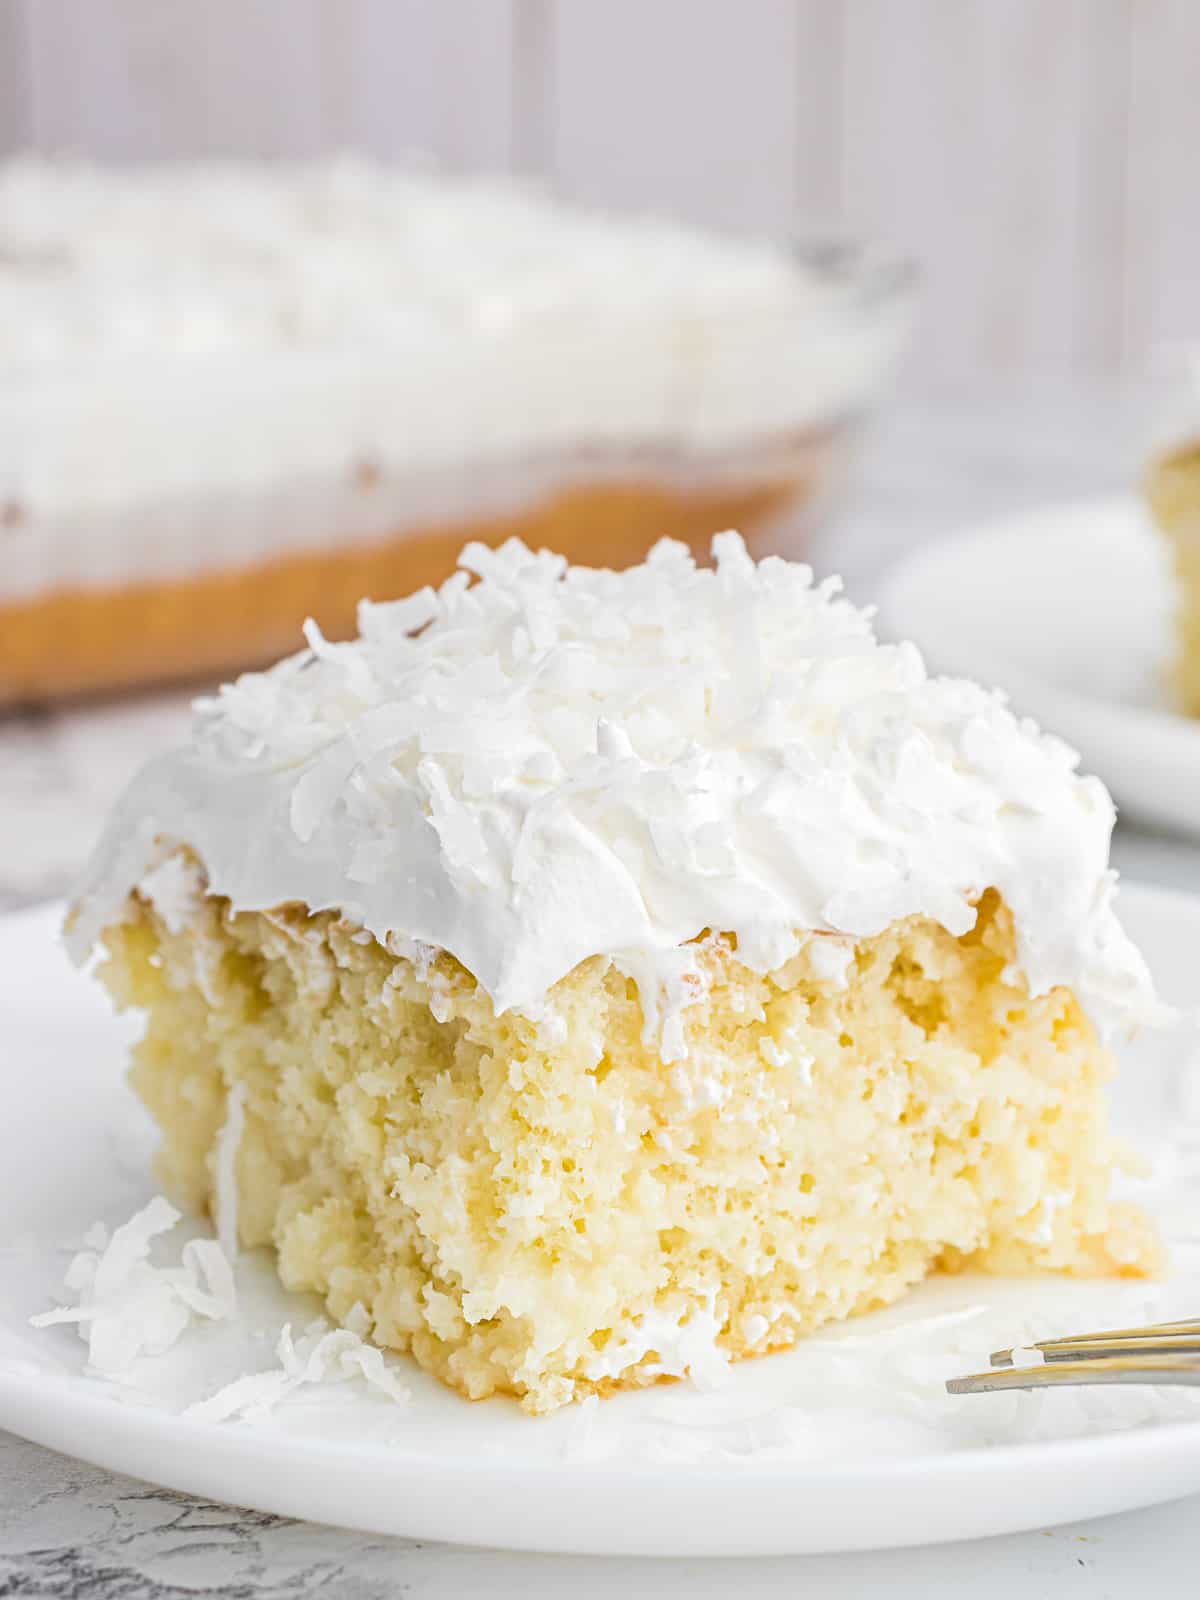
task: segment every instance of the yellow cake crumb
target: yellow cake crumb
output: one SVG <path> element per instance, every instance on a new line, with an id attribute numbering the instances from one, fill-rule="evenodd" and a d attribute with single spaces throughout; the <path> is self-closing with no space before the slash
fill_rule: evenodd
<path id="1" fill-rule="evenodd" d="M 142 900 L 106 934 L 101 976 L 120 1003 L 147 1012 L 131 1078 L 162 1129 L 161 1176 L 194 1208 L 212 1207 L 214 1150 L 232 1085 L 244 1085 L 246 1126 L 237 1158 L 241 1244 L 273 1246 L 285 1285 L 319 1294 L 339 1321 L 361 1302 L 378 1344 L 403 1351 L 470 1399 L 508 1392 L 534 1412 L 615 1387 L 639 1386 L 787 1346 L 823 1324 L 890 1301 L 937 1268 L 1144 1275 L 1161 1261 L 1152 1226 L 1134 1209 L 1109 1202 L 1110 1177 L 1122 1154 L 1108 1131 L 1103 1086 L 1114 1064 L 1069 990 L 1033 998 L 1013 973 L 1014 929 L 998 894 L 986 893 L 974 931 L 958 939 L 930 920 L 913 917 L 854 945 L 808 934 L 788 964 L 764 976 L 740 964 L 732 938 L 707 935 L 698 943 L 700 982 L 684 1015 L 687 1058 L 666 1064 L 644 1035 L 637 987 L 604 958 L 586 960 L 552 988 L 539 1015 L 500 1014 L 462 966 L 443 952 L 397 955 L 343 920 L 296 906 L 238 915 L 213 896 L 175 933 Z"/>
<path id="2" fill-rule="evenodd" d="M 1147 477 L 1146 492 L 1156 521 L 1170 539 L 1177 587 L 1176 616 L 1176 648 L 1173 670 L 1174 687 L 1180 708 L 1189 715 L 1200 716 L 1200 440 L 1170 453 L 1153 464 Z"/>

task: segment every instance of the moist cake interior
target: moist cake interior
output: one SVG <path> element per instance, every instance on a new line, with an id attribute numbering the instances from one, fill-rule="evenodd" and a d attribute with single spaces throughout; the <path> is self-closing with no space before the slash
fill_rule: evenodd
<path id="1" fill-rule="evenodd" d="M 503 1391 L 538 1412 L 594 1392 L 690 1374 L 700 1380 L 728 1361 L 784 1347 L 831 1320 L 890 1302 L 934 1269 L 1140 1275 L 1159 1264 L 1153 1231 L 1138 1211 L 1107 1199 L 1117 1148 L 1108 1131 L 1103 1086 L 1114 1066 L 1073 996 L 1061 987 L 1035 999 L 1013 974 L 1012 919 L 996 894 L 987 894 L 975 930 L 957 939 L 926 918 L 909 919 L 859 944 L 813 934 L 782 969 L 759 975 L 742 965 L 728 936 L 701 940 L 697 990 L 686 1012 L 687 1057 L 667 1066 L 647 1044 L 635 986 L 604 960 L 588 960 L 554 986 L 538 1019 L 501 1015 L 457 961 L 432 951 L 414 963 L 330 914 L 311 916 L 300 907 L 235 915 L 220 898 L 206 898 L 200 918 L 174 933 L 148 904 L 109 933 L 102 977 L 120 1003 L 146 1009 L 147 1035 L 137 1049 L 132 1081 L 163 1130 L 160 1176 L 195 1208 L 212 1208 L 217 1143 L 231 1088 L 243 1085 L 246 1121 L 237 1163 L 241 1243 L 274 1247 L 284 1285 L 321 1294 L 335 1320 L 365 1306 L 373 1334 L 473 1399 Z"/>

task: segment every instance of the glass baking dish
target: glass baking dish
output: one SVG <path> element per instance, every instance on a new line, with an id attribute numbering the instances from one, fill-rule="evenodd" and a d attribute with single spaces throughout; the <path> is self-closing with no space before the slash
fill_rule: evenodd
<path id="1" fill-rule="evenodd" d="M 450 342 L 430 337 L 405 350 L 354 348 L 99 360 L 62 371 L 0 374 L 0 705 L 221 675 L 296 649 L 302 620 L 313 615 L 330 638 L 352 633 L 359 598 L 388 599 L 447 576 L 463 543 L 519 537 L 590 565 L 628 565 L 662 535 L 685 540 L 703 559 L 713 532 L 738 526 L 756 552 L 798 553 L 846 480 L 864 419 L 884 391 L 910 327 L 914 277 L 907 262 L 854 245 L 805 242 L 793 247 L 797 278 L 812 290 L 793 311 L 739 309 L 736 315 L 581 319 L 551 312 L 535 329 L 498 325 Z"/>

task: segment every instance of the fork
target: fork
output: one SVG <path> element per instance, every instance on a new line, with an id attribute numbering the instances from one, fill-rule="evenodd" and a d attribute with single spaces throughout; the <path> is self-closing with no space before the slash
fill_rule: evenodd
<path id="1" fill-rule="evenodd" d="M 948 1380 L 945 1389 L 953 1394 L 1080 1385 L 1127 1384 L 1200 1385 L 1200 1320 L 1187 1320 L 1140 1327 L 1089 1333 L 996 1351 L 990 1356 L 991 1370 Z M 1034 1357 L 1037 1364 L 1015 1365 L 1016 1361 Z"/>

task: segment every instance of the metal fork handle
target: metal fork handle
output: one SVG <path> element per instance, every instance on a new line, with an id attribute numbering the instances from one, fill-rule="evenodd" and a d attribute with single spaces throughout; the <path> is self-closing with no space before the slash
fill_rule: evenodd
<path id="1" fill-rule="evenodd" d="M 1088 1385 L 1121 1384 L 1146 1384 L 1200 1386 L 1200 1354 L 1147 1353 L 1135 1355 L 1106 1355 L 1080 1360 L 1057 1359 L 1031 1367 L 1003 1367 L 947 1381 L 948 1393 L 961 1394 Z"/>

